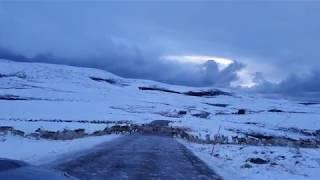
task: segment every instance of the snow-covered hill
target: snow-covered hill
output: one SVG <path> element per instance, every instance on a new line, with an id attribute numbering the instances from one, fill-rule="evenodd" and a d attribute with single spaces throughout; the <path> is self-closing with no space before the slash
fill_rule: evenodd
<path id="1" fill-rule="evenodd" d="M 198 88 L 170 85 L 152 81 L 122 78 L 102 70 L 58 65 L 35 63 L 24 63 L 5 60 L 0 60 L 0 126 L 12 126 L 29 134 L 40 128 L 55 131 L 59 130 L 84 128 L 88 132 L 104 129 L 108 125 L 117 121 L 135 124 L 141 124 L 163 119 L 172 121 L 171 126 L 185 128 L 190 133 L 202 139 L 211 138 L 218 134 L 223 135 L 230 139 L 234 137 L 243 137 L 257 134 L 265 136 L 285 137 L 294 140 L 313 140 L 317 138 L 320 127 L 320 104 L 301 104 L 302 102 L 292 101 L 281 99 L 268 99 L 259 95 L 236 92 L 226 89 Z M 320 177 L 311 168 L 319 170 L 320 162 L 320 154 L 318 150 L 306 151 L 309 156 L 303 156 L 308 163 L 304 165 L 302 159 L 299 165 L 293 165 L 299 172 L 284 172 L 299 178 Z M 222 165 L 217 169 L 223 169 L 233 155 L 226 157 L 209 157 Z M 288 163 L 296 163 L 292 159 L 287 161 L 283 160 L 284 164 L 279 160 L 278 165 L 286 171 Z M 260 171 L 262 176 L 278 167 L 274 165 Z M 233 170 L 238 171 L 243 162 L 231 163 Z M 198 153 L 205 154 L 210 145 L 203 145 Z M 242 177 L 250 177 L 252 169 L 241 168 L 246 174 Z M 249 150 L 244 152 L 243 158 L 256 155 Z M 259 156 L 267 158 L 275 158 L 274 155 L 260 154 Z M 244 115 L 237 114 L 242 109 L 246 110 Z M 236 146 L 222 150 L 226 152 L 232 148 L 232 152 Z M 304 171 L 308 165 L 309 169 L 307 175 Z M 189 146 L 195 150 L 199 150 L 199 147 Z M 285 155 L 290 150 L 281 150 Z"/>

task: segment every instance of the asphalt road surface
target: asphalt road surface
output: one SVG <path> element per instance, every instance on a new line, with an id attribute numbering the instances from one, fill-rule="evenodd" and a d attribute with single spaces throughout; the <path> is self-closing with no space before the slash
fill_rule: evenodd
<path id="1" fill-rule="evenodd" d="M 209 167 L 195 156 L 185 147 L 174 139 L 169 137 L 143 134 L 145 135 L 135 135 L 125 136 L 97 147 L 94 151 L 64 163 L 56 165 L 55 168 L 66 172 L 70 175 L 80 179 L 100 180 L 101 179 L 130 179 L 134 180 L 155 179 L 162 179 L 166 180 L 173 179 L 211 179 L 221 179 L 218 175 L 213 172 Z"/>

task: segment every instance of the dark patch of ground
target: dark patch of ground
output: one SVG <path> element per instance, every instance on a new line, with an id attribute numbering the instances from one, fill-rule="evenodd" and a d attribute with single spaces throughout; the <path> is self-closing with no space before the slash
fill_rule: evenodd
<path id="1" fill-rule="evenodd" d="M 0 72 L 0 78 L 5 78 L 14 77 L 22 79 L 26 79 L 27 76 L 26 75 L 24 72 L 16 72 L 18 73 L 8 74 L 1 74 Z"/>
<path id="2" fill-rule="evenodd" d="M 12 101 L 19 100 L 33 100 L 33 98 L 22 97 L 14 95 L 0 95 L 0 100 L 8 100 Z"/>
<path id="3" fill-rule="evenodd" d="M 225 107 L 229 106 L 229 104 L 225 104 L 213 103 L 203 103 L 211 106 L 221 107 Z"/>
<path id="4" fill-rule="evenodd" d="M 156 91 L 166 92 L 169 93 L 180 94 L 189 96 L 204 97 L 209 97 L 223 95 L 229 95 L 227 96 L 233 95 L 230 93 L 215 89 L 216 90 L 207 90 L 193 91 L 181 92 L 167 89 L 159 87 L 137 87 L 141 90 Z"/>
<path id="5" fill-rule="evenodd" d="M 182 93 L 182 94 L 190 96 L 204 97 L 217 96 L 222 95 L 226 95 L 230 96 L 232 94 L 230 93 L 219 90 L 207 90 L 205 91 L 189 91 Z"/>
<path id="6" fill-rule="evenodd" d="M 114 85 L 124 86 L 128 86 L 129 85 L 121 82 L 118 82 L 117 80 L 109 78 L 110 79 L 106 78 L 94 77 L 90 77 L 90 79 L 98 82 L 104 82 Z"/>
<path id="7" fill-rule="evenodd" d="M 316 105 L 320 104 L 320 103 L 309 102 L 305 102 L 303 103 L 298 103 L 300 104 L 308 106 L 311 105 Z"/>
<path id="8" fill-rule="evenodd" d="M 259 158 L 250 158 L 246 160 L 246 162 L 250 162 L 256 164 L 266 164 L 270 161 Z"/>
<path id="9" fill-rule="evenodd" d="M 117 82 L 113 79 L 108 79 L 96 77 L 91 77 L 89 78 L 95 81 L 102 82 L 106 82 L 110 84 L 116 84 Z"/>
<path id="10" fill-rule="evenodd" d="M 201 111 L 201 112 L 193 114 L 191 114 L 192 116 L 205 119 L 209 117 L 210 115 L 210 113 L 205 111 Z"/>
<path id="11" fill-rule="evenodd" d="M 163 126 L 161 127 L 165 126 L 164 127 L 168 126 L 171 121 L 167 120 L 155 120 L 151 122 L 150 125 L 157 126 Z"/>
<path id="12" fill-rule="evenodd" d="M 141 90 L 145 90 L 154 91 L 158 91 L 170 93 L 181 94 L 181 92 L 171 90 L 163 88 L 153 87 L 138 87 L 140 91 Z"/>

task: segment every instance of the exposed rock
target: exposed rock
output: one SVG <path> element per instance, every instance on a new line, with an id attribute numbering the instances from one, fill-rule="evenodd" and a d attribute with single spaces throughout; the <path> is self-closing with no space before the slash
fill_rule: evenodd
<path id="1" fill-rule="evenodd" d="M 39 137 L 44 139 L 59 140 L 69 140 L 77 138 L 79 138 L 83 137 L 87 135 L 84 130 L 84 129 L 69 130 L 65 129 L 62 131 L 51 131 L 43 130 L 39 128 L 35 131 L 39 133 Z"/>
<path id="2" fill-rule="evenodd" d="M 28 134 L 24 137 L 33 138 L 34 138 L 38 140 L 40 139 L 40 137 L 39 133 L 31 133 L 29 134 Z"/>
<path id="3" fill-rule="evenodd" d="M 55 138 L 56 136 L 56 132 L 44 130 L 40 130 L 39 132 L 39 136 L 40 138 L 49 139 L 57 139 Z"/>
<path id="4" fill-rule="evenodd" d="M 166 112 L 155 113 L 165 117 L 170 117 L 179 118 L 183 116 L 184 115 L 183 112 L 177 111 L 179 112 L 175 111 L 164 111 Z"/>
<path id="5" fill-rule="evenodd" d="M 280 160 L 284 160 L 285 158 L 286 157 L 282 155 L 280 156 L 275 157 L 275 159 Z"/>
<path id="6" fill-rule="evenodd" d="M 18 136 L 24 136 L 25 134 L 25 132 L 20 130 L 15 130 L 15 129 L 11 131 L 12 134 Z"/>
<path id="7" fill-rule="evenodd" d="M 226 95 L 230 96 L 232 94 L 219 90 L 206 90 L 208 91 L 202 90 L 204 91 L 189 91 L 182 93 L 182 94 L 190 96 L 204 97 L 208 96 L 206 97 L 213 96 Z"/>
<path id="8" fill-rule="evenodd" d="M 270 140 L 274 138 L 274 136 L 262 134 L 260 133 L 252 132 L 250 133 L 246 133 L 247 136 L 256 137 L 254 138 L 263 139 Z"/>
<path id="9" fill-rule="evenodd" d="M 180 92 L 167 89 L 154 86 L 155 87 L 139 87 L 138 86 L 139 90 L 143 90 L 156 91 L 160 91 L 164 92 L 178 94 L 182 94 Z"/>
<path id="10" fill-rule="evenodd" d="M 98 130 L 96 131 L 95 131 L 90 135 L 93 136 L 100 136 L 108 134 L 104 131 Z"/>
<path id="11" fill-rule="evenodd" d="M 225 104 L 213 103 L 203 103 L 211 106 L 221 107 L 225 107 L 229 106 L 229 104 Z"/>
<path id="12" fill-rule="evenodd" d="M 251 165 L 247 163 L 243 164 L 240 168 L 252 168 L 252 165 Z"/>
<path id="13" fill-rule="evenodd" d="M 32 100 L 29 98 L 27 98 L 14 95 L 0 95 L 0 100 L 13 100 L 11 101 L 16 100 Z"/>
<path id="14" fill-rule="evenodd" d="M 95 81 L 102 82 L 106 82 L 110 84 L 116 84 L 116 81 L 113 79 L 108 79 L 96 77 L 91 77 L 89 78 Z"/>
<path id="15" fill-rule="evenodd" d="M 277 109 L 272 109 L 268 110 L 268 112 L 284 112 L 284 111 Z"/>
<path id="16" fill-rule="evenodd" d="M 193 91 L 181 92 L 167 89 L 155 86 L 150 86 L 152 87 L 138 87 L 140 91 L 141 90 L 159 91 L 165 92 L 179 94 L 181 94 L 189 96 L 206 97 L 222 95 L 231 95 L 231 93 L 226 92 L 219 90 L 211 90 Z"/>
<path id="17" fill-rule="evenodd" d="M 308 106 L 311 105 L 318 105 L 319 103 L 310 102 L 307 102 L 303 103 L 298 103 L 300 104 Z"/>
<path id="18" fill-rule="evenodd" d="M 192 114 L 190 115 L 200 118 L 209 118 L 207 117 L 211 114 L 209 112 L 203 111 L 199 113 Z"/>
<path id="19" fill-rule="evenodd" d="M 250 162 L 256 164 L 266 164 L 270 161 L 266 160 L 265 160 L 261 158 L 250 158 L 246 160 L 246 162 Z"/>
<path id="20" fill-rule="evenodd" d="M 75 129 L 74 131 L 77 135 L 82 136 L 86 135 L 85 134 L 85 129 Z"/>
<path id="21" fill-rule="evenodd" d="M 238 115 L 242 115 L 246 114 L 246 110 L 244 109 L 239 109 L 237 113 Z"/>
<path id="22" fill-rule="evenodd" d="M 214 157 L 220 157 L 220 154 L 216 153 L 218 154 L 214 154 Z"/>
<path id="23" fill-rule="evenodd" d="M 13 130 L 15 129 L 11 126 L 0 126 L 0 132 L 8 132 Z"/>
<path id="24" fill-rule="evenodd" d="M 131 133 L 135 131 L 136 131 L 136 126 L 124 125 L 120 126 L 122 125 L 115 125 L 111 127 L 107 127 L 103 130 L 105 134 L 114 134 L 112 133 L 116 134 Z"/>
<path id="25" fill-rule="evenodd" d="M 177 112 L 179 113 L 177 114 L 182 115 L 186 115 L 187 113 L 187 111 L 181 110 Z"/>
<path id="26" fill-rule="evenodd" d="M 23 72 L 16 72 L 18 73 L 8 74 L 1 74 L 0 72 L 0 78 L 14 77 L 22 79 L 26 79 L 27 77 L 25 73 Z"/>
<path id="27" fill-rule="evenodd" d="M 116 80 L 109 78 L 111 79 L 96 77 L 90 77 L 90 79 L 91 79 L 98 82 L 104 82 L 114 85 L 126 86 L 129 85 L 124 83 L 118 82 Z"/>
<path id="28" fill-rule="evenodd" d="M 153 126 L 163 127 L 167 127 L 171 121 L 167 120 L 155 120 L 151 122 L 150 125 Z"/>
<path id="29" fill-rule="evenodd" d="M 270 163 L 271 166 L 275 166 L 279 165 L 275 162 Z"/>

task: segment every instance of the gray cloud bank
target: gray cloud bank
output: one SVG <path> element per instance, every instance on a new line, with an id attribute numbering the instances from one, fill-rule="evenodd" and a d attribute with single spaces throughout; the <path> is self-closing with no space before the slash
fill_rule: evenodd
<path id="1" fill-rule="evenodd" d="M 256 81 L 259 85 L 250 90 L 264 93 L 273 94 L 280 94 L 298 98 L 299 99 L 305 99 L 317 101 L 320 101 L 320 71 L 318 70 L 314 70 L 316 71 L 311 71 L 306 74 L 300 76 L 295 74 L 290 75 L 289 77 L 279 83 L 274 83 L 267 81 L 264 79 L 262 74 L 258 73 L 256 76 Z"/>
<path id="2" fill-rule="evenodd" d="M 121 76 L 131 78 L 138 78 L 155 80 L 167 83 L 194 86 L 207 86 L 228 87 L 230 83 L 238 79 L 237 72 L 245 66 L 236 62 L 230 65 L 226 68 L 222 70 L 219 70 L 218 65 L 215 61 L 209 60 L 203 64 L 197 65 L 189 63 L 182 63 L 171 61 L 164 61 L 154 54 L 147 56 L 136 48 L 134 53 L 129 56 L 125 51 L 133 51 L 132 49 L 118 48 L 113 47 L 113 51 L 108 51 L 108 53 L 100 57 L 80 58 L 73 59 L 73 58 L 56 57 L 50 54 L 40 54 L 30 58 L 22 55 L 16 54 L 7 50 L 0 49 L 0 58 L 28 62 L 41 62 L 72 65 L 77 66 L 98 68 L 103 69 Z"/>
<path id="3" fill-rule="evenodd" d="M 319 90 L 320 84 L 317 78 L 320 70 L 320 54 L 317 49 L 320 45 L 320 2 L 291 2 L 287 1 L 279 2 L 262 2 L 254 1 L 238 2 L 180 1 L 158 1 L 154 2 L 138 1 L 129 2 L 101 1 L 31 1 L 21 2 L 0 1 L 0 57 L 23 61 L 37 61 L 100 68 L 125 77 L 150 79 L 170 83 L 195 86 L 216 86 L 227 87 L 230 83 L 238 79 L 237 72 L 244 68 L 249 68 L 253 71 L 262 72 L 265 79 L 256 89 L 265 92 L 275 92 L 294 95 L 309 94 L 316 96 Z M 209 61 L 201 65 L 163 61 L 160 57 L 164 55 L 193 55 L 211 55 L 231 58 L 239 61 L 222 71 L 218 70 L 216 63 Z M 269 81 L 274 79 L 282 82 L 278 84 Z"/>

